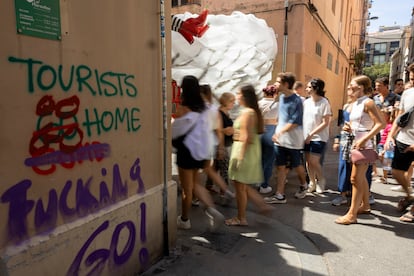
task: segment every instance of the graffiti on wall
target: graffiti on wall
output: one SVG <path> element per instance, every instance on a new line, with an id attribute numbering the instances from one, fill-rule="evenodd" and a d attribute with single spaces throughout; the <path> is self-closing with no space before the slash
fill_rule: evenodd
<path id="1" fill-rule="evenodd" d="M 80 110 L 81 101 L 77 95 L 57 100 L 54 95 L 45 95 L 38 101 L 35 111 L 37 118 L 36 126 L 29 143 L 29 150 L 30 156 L 25 160 L 24 164 L 31 167 L 37 174 L 46 175 L 55 173 L 57 164 L 64 168 L 70 169 L 84 161 L 100 161 L 110 155 L 110 145 L 98 141 L 84 142 L 84 137 L 100 136 L 101 133 L 121 130 L 129 132 L 137 132 L 141 126 L 139 115 L 141 110 L 137 107 L 125 108 L 116 107 L 112 110 L 104 110 L 89 106 L 83 109 L 84 121 L 80 122 L 77 115 Z M 47 92 L 54 88 L 63 92 L 74 91 L 80 95 L 87 92 L 89 95 L 110 98 L 114 96 L 136 98 L 139 91 L 133 83 L 134 76 L 126 73 L 106 72 L 102 73 L 85 65 L 71 66 L 65 69 L 61 64 L 56 68 L 41 61 L 32 58 L 24 59 L 9 56 L 9 62 L 23 65 L 26 70 L 27 90 L 31 95 L 37 91 Z"/>
<path id="2" fill-rule="evenodd" d="M 49 190 L 48 203 L 46 209 L 42 199 L 33 200 L 28 198 L 29 191 L 33 185 L 31 179 L 24 179 L 12 186 L 3 193 L 0 198 L 1 202 L 9 205 L 7 225 L 8 225 L 9 240 L 20 241 L 28 237 L 28 218 L 31 212 L 34 212 L 34 221 L 29 224 L 34 224 L 37 233 L 42 233 L 46 231 L 54 229 L 57 225 L 57 221 L 58 213 L 67 222 L 69 222 L 92 213 L 127 198 L 128 194 L 128 180 L 136 183 L 136 193 L 141 193 L 145 192 L 144 183 L 141 177 L 140 159 L 138 157 L 131 167 L 129 177 L 125 177 L 121 176 L 119 165 L 115 164 L 112 169 L 112 182 L 110 187 L 105 180 L 98 181 L 93 177 L 83 178 L 79 178 L 75 181 L 69 180 L 66 181 L 60 194 L 53 188 Z M 94 195 L 90 190 L 92 185 L 99 185 L 99 197 Z M 103 178 L 107 175 L 107 170 L 102 167 L 101 174 Z M 74 194 L 74 200 L 68 200 L 69 194 Z M 72 207 L 68 202 L 74 202 Z"/>
<path id="3" fill-rule="evenodd" d="M 82 144 L 84 135 L 79 125 L 76 115 L 79 109 L 80 101 L 78 97 L 74 96 L 55 102 L 53 96 L 49 95 L 45 95 L 39 101 L 36 108 L 37 121 L 36 128 L 31 138 L 29 146 L 29 152 L 32 157 L 25 159 L 25 165 L 32 167 L 35 172 L 42 175 L 52 174 L 56 169 L 56 164 L 60 164 L 63 168 L 73 168 L 76 162 L 80 164 L 85 160 L 95 160 L 99 162 L 104 158 L 109 156 L 110 149 L 108 144 L 104 144 L 94 141 L 91 144 L 87 143 Z"/>
<path id="4" fill-rule="evenodd" d="M 117 131 L 132 133 L 138 132 L 141 126 L 139 107 L 120 107 L 106 108 L 94 106 L 89 102 L 82 103 L 82 96 L 102 97 L 109 99 L 116 97 L 138 98 L 138 90 L 134 84 L 134 75 L 109 71 L 103 72 L 85 65 L 54 66 L 32 58 L 24 59 L 10 56 L 7 60 L 13 64 L 17 64 L 25 69 L 28 95 L 39 93 L 44 94 L 33 107 L 35 118 L 31 135 L 27 139 L 29 157 L 24 159 L 24 165 L 31 168 L 40 176 L 53 174 L 58 168 L 71 169 L 86 162 L 100 162 L 111 155 L 111 146 L 102 140 L 102 134 Z M 140 194 L 145 193 L 145 186 L 141 176 L 141 161 L 138 156 L 133 163 L 129 165 L 129 174 L 122 173 L 122 164 L 115 163 L 106 167 L 102 166 L 96 175 L 84 175 L 65 179 L 55 187 L 49 187 L 47 198 L 34 196 L 37 187 L 42 184 L 33 179 L 25 178 L 13 183 L 0 194 L 0 203 L 8 207 L 7 218 L 4 225 L 7 229 L 7 240 L 11 243 L 19 243 L 30 237 L 33 228 L 36 234 L 44 234 L 58 227 L 58 218 L 62 219 L 65 224 L 126 199 L 130 192 Z M 127 220 L 113 226 L 113 221 L 107 220 L 97 227 L 79 250 L 68 270 L 66 275 L 78 275 L 81 268 L 86 267 L 90 271 L 88 275 L 97 274 L 107 265 L 110 267 L 122 265 L 132 257 L 140 240 L 141 246 L 136 257 L 143 267 L 149 263 L 150 254 L 145 246 L 146 239 L 146 204 L 141 202 L 138 221 Z M 113 231 L 107 248 L 96 249 L 93 244 L 99 240 L 102 232 Z"/>
<path id="5" fill-rule="evenodd" d="M 81 267 L 90 268 L 87 273 L 82 273 L 89 275 L 100 275 L 107 264 L 109 269 L 126 263 L 132 256 L 136 244 L 137 234 L 137 228 L 134 222 L 130 220 L 122 222 L 116 226 L 112 234 L 112 237 L 108 248 L 103 248 L 97 249 L 90 253 L 87 257 L 85 256 L 88 249 L 90 249 L 92 242 L 99 238 L 100 234 L 107 230 L 110 224 L 109 220 L 106 220 L 93 232 L 84 244 L 76 256 L 67 272 L 67 276 L 74 276 L 79 274 Z M 146 236 L 146 203 L 141 203 L 140 207 L 139 236 L 142 245 L 144 245 L 147 239 Z M 143 246 L 139 249 L 137 257 L 141 266 L 144 267 L 149 264 L 150 257 L 148 249 Z M 121 245 L 120 244 L 121 231 L 126 237 Z"/>
<path id="6" fill-rule="evenodd" d="M 8 62 L 26 65 L 28 93 L 32 94 L 39 90 L 46 92 L 57 86 L 64 92 L 72 91 L 81 92 L 87 91 L 93 96 L 102 96 L 106 97 L 121 96 L 127 96 L 133 98 L 137 96 L 138 91 L 132 81 L 135 77 L 126 73 L 108 72 L 101 73 L 96 69 L 92 69 L 86 65 L 70 66 L 69 73 L 64 76 L 64 68 L 60 64 L 56 69 L 51 65 L 45 64 L 41 61 L 30 58 L 24 59 L 13 57 L 9 57 Z"/>

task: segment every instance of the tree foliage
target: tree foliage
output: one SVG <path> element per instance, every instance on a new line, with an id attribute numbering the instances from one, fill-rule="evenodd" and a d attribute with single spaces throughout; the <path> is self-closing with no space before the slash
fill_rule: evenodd
<path id="1" fill-rule="evenodd" d="M 362 73 L 370 78 L 372 81 L 373 83 L 377 78 L 384 77 L 389 77 L 390 71 L 390 63 L 385 63 L 381 64 L 378 64 L 367 67 L 365 67 L 362 69 Z"/>
<path id="2" fill-rule="evenodd" d="M 355 66 L 357 74 L 361 74 L 365 59 L 365 53 L 362 51 L 356 53 L 354 58 L 355 62 Z"/>

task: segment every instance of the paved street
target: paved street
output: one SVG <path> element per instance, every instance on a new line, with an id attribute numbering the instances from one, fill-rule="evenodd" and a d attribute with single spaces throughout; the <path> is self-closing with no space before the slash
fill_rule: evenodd
<path id="1" fill-rule="evenodd" d="M 294 173 L 290 173 L 286 190 L 287 204 L 274 205 L 275 210 L 269 219 L 256 214 L 253 206 L 249 206 L 249 227 L 221 227 L 216 235 L 207 231 L 207 220 L 200 207 L 193 207 L 191 218 L 193 228 L 189 230 L 179 230 L 177 244 L 172 250 L 170 256 L 153 266 L 145 275 L 311 275 L 413 275 L 412 252 L 414 245 L 414 224 L 401 223 L 398 218 L 401 214 L 396 209 L 397 201 L 403 194 L 389 189 L 396 185 L 373 183 L 372 189 L 376 202 L 372 207 L 372 215 L 359 215 L 358 224 L 346 226 L 333 223 L 335 218 L 346 213 L 348 206 L 332 206 L 330 201 L 338 194 L 336 190 L 337 172 L 337 153 L 331 151 L 329 147 L 325 160 L 324 169 L 328 182 L 327 193 L 320 195 L 310 194 L 304 199 L 294 199 L 294 194 L 298 185 L 297 179 Z M 234 201 L 227 207 L 218 205 L 218 209 L 228 217 L 236 215 L 236 205 Z"/>

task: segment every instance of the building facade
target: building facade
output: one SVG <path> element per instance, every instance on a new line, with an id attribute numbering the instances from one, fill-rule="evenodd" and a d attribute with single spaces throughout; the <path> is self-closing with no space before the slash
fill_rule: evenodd
<path id="1" fill-rule="evenodd" d="M 403 27 L 399 26 L 394 26 L 392 27 L 381 27 L 378 32 L 373 32 L 368 34 L 366 42 L 365 51 L 366 55 L 365 60 L 365 66 L 371 66 L 373 65 L 387 63 L 391 61 L 391 57 L 399 48 L 403 49 L 405 44 L 405 33 Z"/>
<path id="2" fill-rule="evenodd" d="M 0 123 L 0 275 L 18 276 L 27 275 L 137 275 L 163 256 L 169 242 L 173 243 L 176 235 L 176 219 L 177 191 L 175 182 L 171 182 L 171 151 L 163 146 L 169 139 L 163 136 L 163 103 L 168 101 L 162 101 L 162 42 L 160 30 L 160 1 L 144 1 L 126 0 L 121 2 L 109 0 L 35 1 L 0 1 L 1 32 L 0 57 L 1 80 Z M 165 78 L 171 84 L 170 57 L 167 50 Z M 169 2 L 165 7 L 166 26 L 171 26 Z M 170 32 L 166 32 L 166 47 L 169 47 Z M 171 220 L 167 220 L 165 214 L 166 209 Z M 170 122 L 169 114 L 165 126 Z"/>
<path id="3" fill-rule="evenodd" d="M 365 66 L 369 66 L 387 63 L 390 63 L 390 88 L 393 89 L 393 85 L 395 80 L 400 78 L 405 79 L 405 71 L 407 64 L 409 51 L 410 51 L 409 43 L 411 39 L 411 27 L 409 26 L 401 27 L 403 26 L 389 26 L 391 27 L 381 26 L 378 32 L 373 32 L 368 34 L 365 47 Z"/>

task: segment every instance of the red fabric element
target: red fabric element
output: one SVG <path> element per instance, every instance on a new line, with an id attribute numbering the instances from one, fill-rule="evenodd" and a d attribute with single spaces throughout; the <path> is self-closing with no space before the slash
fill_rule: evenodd
<path id="1" fill-rule="evenodd" d="M 205 10 L 197 17 L 193 18 L 189 18 L 183 22 L 178 32 L 191 44 L 194 42 L 194 37 L 202 37 L 209 27 L 209 26 L 205 24 L 207 18 L 208 12 L 209 11 Z"/>

